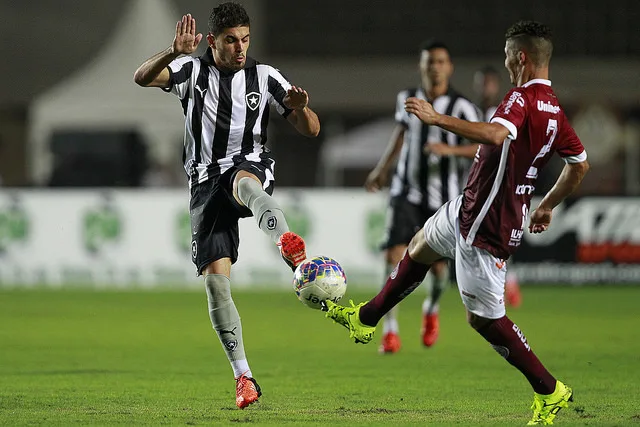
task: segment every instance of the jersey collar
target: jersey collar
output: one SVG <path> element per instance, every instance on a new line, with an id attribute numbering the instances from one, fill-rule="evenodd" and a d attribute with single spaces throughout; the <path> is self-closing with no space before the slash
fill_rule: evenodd
<path id="1" fill-rule="evenodd" d="M 546 79 L 542 79 L 538 78 L 539 79 L 533 79 L 523 84 L 522 87 L 527 87 L 534 84 L 541 84 L 549 86 L 551 86 L 551 81 Z"/>
<path id="2" fill-rule="evenodd" d="M 451 84 L 449 84 L 446 93 L 439 96 L 449 96 L 453 98 L 458 96 L 458 92 L 453 88 Z M 431 102 L 440 97 L 437 97 L 433 100 L 429 100 L 427 95 L 427 91 L 421 86 L 419 86 L 419 89 L 427 100 Z"/>

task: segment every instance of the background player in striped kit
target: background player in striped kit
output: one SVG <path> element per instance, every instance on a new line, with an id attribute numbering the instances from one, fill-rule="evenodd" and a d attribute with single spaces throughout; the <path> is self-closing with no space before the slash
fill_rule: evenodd
<path id="1" fill-rule="evenodd" d="M 395 115 L 396 125 L 385 152 L 367 178 L 365 186 L 368 191 L 374 192 L 386 185 L 391 166 L 398 159 L 390 188 L 390 197 L 385 241 L 382 246 L 385 251 L 386 272 L 387 276 L 402 258 L 412 237 L 439 207 L 462 192 L 465 173 L 477 149 L 477 145 L 442 129 L 424 124 L 416 117 L 406 112 L 404 105 L 407 98 L 414 97 L 431 101 L 437 111 L 474 122 L 481 120 L 478 108 L 452 88 L 449 81 L 454 69 L 447 46 L 438 40 L 429 40 L 421 45 L 419 67 L 422 86 L 402 91 L 398 95 Z M 448 262 L 444 260 L 434 264 L 427 280 L 429 284 L 429 295 L 424 302 L 421 334 L 423 345 L 430 347 L 436 342 L 439 332 L 438 302 L 448 282 Z M 395 311 L 391 311 L 384 317 L 384 327 L 380 353 L 396 353 L 400 348 L 399 328 Z"/>
<path id="2" fill-rule="evenodd" d="M 489 123 L 500 103 L 502 95 L 500 73 L 493 67 L 488 65 L 474 72 L 473 88 L 480 108 L 482 113 L 482 120 Z M 516 308 L 522 303 L 522 296 L 517 276 L 513 270 L 509 269 L 506 274 L 505 293 L 505 303 L 510 306 Z M 511 268 L 513 268 L 513 262 L 511 262 Z"/>
<path id="3" fill-rule="evenodd" d="M 254 378 L 245 355 L 240 318 L 230 292 L 230 268 L 237 258 L 239 242 L 238 219 L 254 215 L 259 226 L 280 248 L 283 259 L 293 269 L 306 257 L 304 241 L 290 230 L 279 204 L 272 198 L 275 163 L 266 146 L 270 104 L 302 134 L 311 137 L 317 136 L 320 129 L 318 117 L 308 106 L 309 98 L 306 91 L 290 84 L 276 68 L 258 62 L 247 56 L 250 40 L 250 19 L 243 7 L 235 3 L 224 3 L 214 8 L 209 19 L 208 47 L 202 57 L 180 56 L 192 54 L 204 36 L 196 33 L 196 21 L 189 13 L 177 23 L 173 45 L 148 59 L 136 71 L 134 79 L 141 86 L 162 88 L 180 98 L 185 120 L 185 131 L 183 159 L 191 190 L 192 258 L 198 273 L 204 275 L 211 322 L 233 369 L 236 380 L 236 406 L 243 408 L 256 401 L 261 396 L 261 390 Z"/>

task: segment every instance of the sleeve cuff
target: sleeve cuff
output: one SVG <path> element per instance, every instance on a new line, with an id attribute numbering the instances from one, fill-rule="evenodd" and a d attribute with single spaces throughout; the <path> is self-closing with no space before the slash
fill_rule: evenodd
<path id="1" fill-rule="evenodd" d="M 507 138 L 514 140 L 517 138 L 517 134 L 518 134 L 517 128 L 514 124 L 503 118 L 499 117 L 493 117 L 490 122 L 493 123 L 497 123 L 506 127 L 510 134 Z"/>
<path id="2" fill-rule="evenodd" d="M 587 155 L 586 151 L 584 151 L 578 155 L 572 156 L 563 157 L 563 160 L 568 164 L 579 163 L 583 162 L 587 160 Z"/>
<path id="3" fill-rule="evenodd" d="M 166 67 L 169 72 L 169 86 L 165 88 L 164 87 L 160 87 L 163 91 L 168 93 L 171 92 L 174 86 L 174 74 L 170 66 L 168 66 Z"/>

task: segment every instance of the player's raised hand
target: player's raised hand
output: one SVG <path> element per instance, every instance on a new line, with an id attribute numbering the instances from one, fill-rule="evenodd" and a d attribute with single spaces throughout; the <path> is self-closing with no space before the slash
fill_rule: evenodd
<path id="1" fill-rule="evenodd" d="M 375 167 L 369 174 L 366 179 L 364 184 L 365 188 L 368 192 L 376 192 L 386 185 L 388 180 L 388 173 L 380 168 Z"/>
<path id="2" fill-rule="evenodd" d="M 405 111 L 412 114 L 416 115 L 421 121 L 429 125 L 434 124 L 439 115 L 440 114 L 436 112 L 431 104 L 425 100 L 420 99 L 415 97 L 409 97 L 405 102 Z"/>
<path id="3" fill-rule="evenodd" d="M 303 89 L 299 87 L 293 86 L 287 91 L 283 101 L 286 107 L 293 110 L 302 110 L 308 105 L 309 99 L 308 93 Z"/>
<path id="4" fill-rule="evenodd" d="M 537 234 L 547 230 L 549 226 L 552 219 L 552 209 L 548 209 L 540 206 L 531 213 L 531 217 L 529 227 L 529 231 L 532 233 Z"/>
<path id="5" fill-rule="evenodd" d="M 177 22 L 175 35 L 172 46 L 173 52 L 181 54 L 190 54 L 194 52 L 204 36 L 200 33 L 196 34 L 196 20 L 189 14 L 182 16 L 182 20 Z"/>

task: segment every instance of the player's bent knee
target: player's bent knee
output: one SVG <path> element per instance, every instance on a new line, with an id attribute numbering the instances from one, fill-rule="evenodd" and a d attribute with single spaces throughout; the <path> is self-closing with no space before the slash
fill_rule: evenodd
<path id="1" fill-rule="evenodd" d="M 226 276 L 222 274 L 208 274 L 205 278 L 205 284 L 207 295 L 212 302 L 214 301 L 218 302 L 227 301 L 231 299 L 230 283 L 230 279 Z"/>
<path id="2" fill-rule="evenodd" d="M 421 228 L 414 236 L 409 244 L 408 249 L 409 256 L 415 261 L 425 264 L 432 264 L 436 261 L 443 259 L 443 256 L 434 251 L 428 244 L 424 234 L 424 229 Z"/>
<path id="3" fill-rule="evenodd" d="M 232 266 L 231 259 L 227 257 L 224 257 L 211 262 L 201 269 L 201 274 L 206 277 L 207 275 L 214 274 L 220 274 L 230 278 L 231 264 Z"/>
<path id="4" fill-rule="evenodd" d="M 244 192 L 249 194 L 252 190 L 251 186 L 252 188 L 257 183 L 262 190 L 262 183 L 259 178 L 255 175 L 249 172 L 243 170 L 239 170 L 236 174 L 233 181 L 233 195 L 237 202 L 244 206 L 245 204 L 242 200 L 241 194 Z"/>

